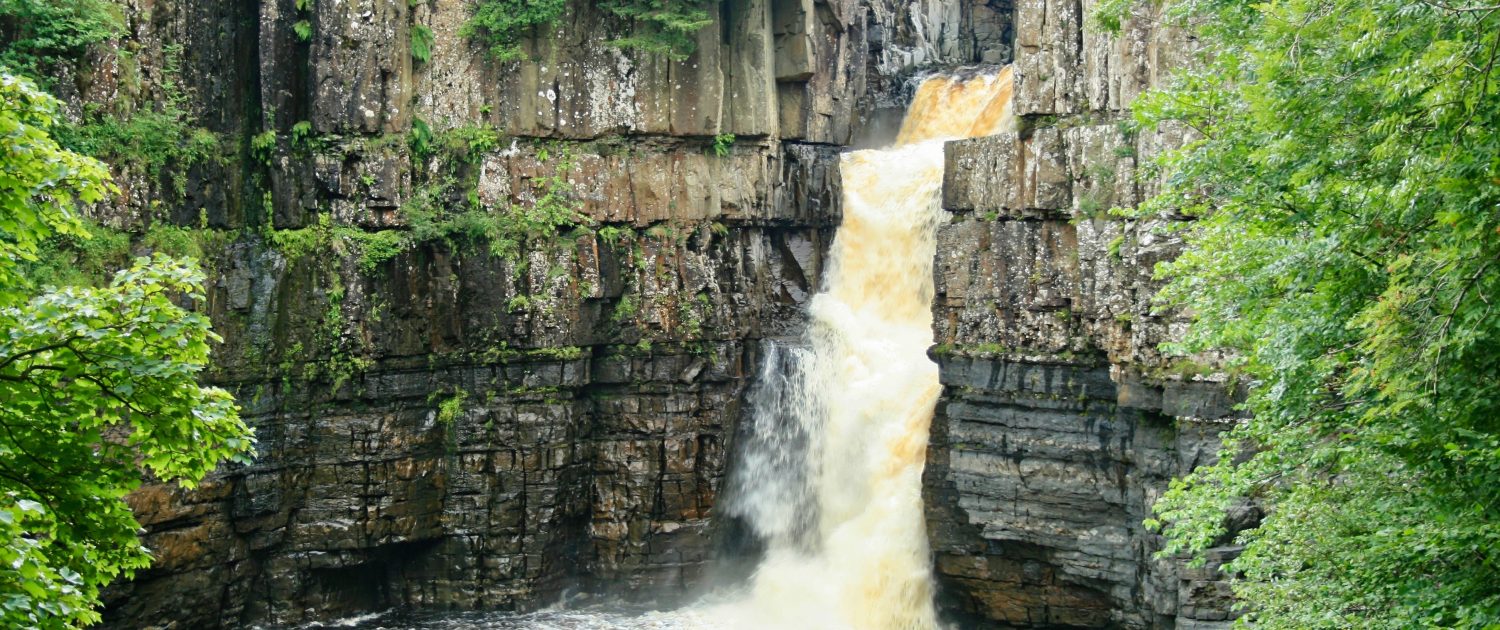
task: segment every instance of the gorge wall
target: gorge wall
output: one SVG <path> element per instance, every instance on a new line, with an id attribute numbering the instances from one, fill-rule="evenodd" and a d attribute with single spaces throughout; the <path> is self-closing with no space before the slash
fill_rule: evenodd
<path id="1" fill-rule="evenodd" d="M 128 33 L 75 65 L 57 87 L 78 116 L 103 109 L 120 115 L 170 102 L 182 107 L 218 148 L 208 157 L 155 167 L 117 159 L 118 199 L 93 211 L 93 219 L 133 235 L 137 254 L 183 232 L 209 271 L 208 312 L 222 337 L 209 380 L 233 389 L 260 441 L 255 465 L 221 471 L 195 492 L 150 483 L 132 497 L 156 564 L 108 593 L 107 627 L 228 627 L 297 623 L 395 607 L 532 609 L 581 590 L 639 599 L 680 599 L 702 580 L 717 541 L 712 514 L 760 339 L 798 332 L 838 215 L 837 153 L 843 146 L 884 141 L 905 105 L 908 78 L 924 67 L 1006 60 L 1010 11 L 1007 2 L 756 0 L 717 3 L 691 57 L 680 62 L 608 46 L 631 28 L 580 1 L 554 27 L 522 42 L 527 61 L 499 63 L 459 34 L 469 3 L 431 0 L 123 1 Z M 527 212 L 578 212 L 571 226 L 530 225 Z M 432 33 L 430 59 L 414 58 L 414 32 Z"/>
<path id="2" fill-rule="evenodd" d="M 443 0 L 121 0 L 128 33 L 75 65 L 57 85 L 77 115 L 98 107 L 124 114 L 153 102 L 178 101 L 220 148 L 215 156 L 165 167 L 114 162 L 121 194 L 93 215 L 148 250 L 161 226 L 186 227 L 209 272 L 208 311 L 222 337 L 209 379 L 234 390 L 260 442 L 255 465 L 221 471 L 194 493 L 150 483 L 132 497 L 156 565 L 108 593 L 107 626 L 193 628 L 296 623 L 394 607 L 535 608 L 579 590 L 663 601 L 692 594 L 726 534 L 713 514 L 762 339 L 796 335 L 839 216 L 838 151 L 883 143 L 893 135 L 917 73 L 929 68 L 1016 62 L 1018 132 L 950 144 L 943 205 L 956 216 L 939 234 L 935 314 L 943 385 L 924 482 L 943 611 L 967 624 L 1033 627 L 1209 627 L 1228 618 L 1224 587 L 1211 566 L 1196 571 L 1150 557 L 1159 542 L 1139 525 L 1168 478 L 1210 458 L 1232 401 L 1220 379 L 1194 363 L 1162 359 L 1155 345 L 1181 331 L 1182 317 L 1151 310 L 1151 265 L 1176 253 L 1164 220 L 1126 222 L 1103 213 L 1151 193 L 1137 166 L 1181 137 L 1120 132 L 1124 106 L 1184 57 L 1191 44 L 1142 14 L 1115 40 L 1082 28 L 1091 0 L 740 0 L 718 3 L 692 57 L 676 62 L 606 45 L 630 28 L 578 1 L 554 28 L 522 42 L 528 61 L 497 63 L 459 34 L 469 3 Z M 516 239 L 458 208 L 506 217 L 558 206 L 582 215 L 573 225 Z M 413 31 L 432 32 L 431 58 L 413 58 Z"/>
<path id="3" fill-rule="evenodd" d="M 1111 208 L 1130 208 L 1154 194 L 1155 176 L 1144 169 L 1152 158 L 1188 139 L 1180 128 L 1138 133 L 1125 123 L 1130 102 L 1188 60 L 1194 44 L 1143 5 L 1114 38 L 1083 26 L 1093 1 L 1041 0 L 1016 5 L 1015 114 L 1024 121 L 1018 132 L 948 143 L 944 205 L 955 217 L 939 231 L 934 317 L 944 393 L 935 416 L 924 483 L 941 605 L 966 624 L 1058 628 L 1222 628 L 1232 620 L 1229 586 L 1216 569 L 1238 551 L 1230 544 L 1211 550 L 1206 567 L 1190 568 L 1180 559 L 1154 559 L 1162 540 L 1141 526 L 1169 480 L 1215 458 L 1219 433 L 1236 420 L 1234 389 L 1209 357 L 1164 357 L 1157 346 L 1181 337 L 1187 316 L 1153 307 L 1155 264 L 1175 257 L 1182 246 L 1173 231 L 1185 217 L 1121 218 Z M 1253 525 L 1258 514 L 1244 507 L 1229 522 L 1231 532 Z"/>

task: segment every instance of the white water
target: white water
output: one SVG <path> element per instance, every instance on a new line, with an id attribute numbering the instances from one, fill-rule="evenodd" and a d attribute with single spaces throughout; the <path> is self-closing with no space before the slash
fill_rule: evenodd
<path id="1" fill-rule="evenodd" d="M 810 303 L 811 326 L 800 348 L 773 348 L 754 401 L 752 436 L 729 492 L 727 511 L 748 521 L 769 547 L 755 574 L 750 599 L 725 609 L 722 618 L 740 621 L 738 627 L 873 630 L 917 630 L 937 627 L 920 485 L 932 412 L 939 393 L 938 368 L 925 354 L 933 342 L 931 313 L 936 229 L 946 217 L 940 208 L 945 140 L 997 133 L 1010 124 L 1010 71 L 994 75 L 931 78 L 921 86 L 894 148 L 846 153 L 842 158 L 843 218 L 831 250 L 822 290 Z"/>
<path id="2" fill-rule="evenodd" d="M 996 133 L 1013 124 L 1010 112 L 1011 75 L 1008 68 L 995 75 L 933 77 L 921 85 L 894 148 L 845 153 L 842 158 L 843 220 L 833 242 L 821 292 L 810 303 L 811 324 L 802 344 L 772 347 L 753 394 L 750 432 L 722 508 L 747 521 L 768 547 L 745 595 L 726 603 L 701 604 L 676 611 L 630 615 L 596 611 L 454 617 L 408 627 L 644 629 L 925 630 L 938 628 L 921 496 L 921 481 L 932 411 L 940 391 L 937 367 L 925 354 L 933 342 L 931 312 L 936 229 L 946 217 L 940 207 L 944 141 Z"/>

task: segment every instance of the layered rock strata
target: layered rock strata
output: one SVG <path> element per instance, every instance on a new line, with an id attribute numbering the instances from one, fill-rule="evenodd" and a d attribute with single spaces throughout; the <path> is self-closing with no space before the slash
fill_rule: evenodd
<path id="1" fill-rule="evenodd" d="M 1207 567 L 1190 569 L 1182 559 L 1156 559 L 1162 540 L 1142 525 L 1169 480 L 1215 458 L 1221 432 L 1236 420 L 1235 391 L 1209 357 L 1164 357 L 1157 346 L 1181 337 L 1187 318 L 1152 304 L 1161 283 L 1152 278 L 1155 265 L 1180 253 L 1176 217 L 1125 220 L 1108 210 L 1136 206 L 1156 189 L 1140 166 L 1186 139 L 1175 128 L 1136 135 L 1124 122 L 1128 103 L 1190 57 L 1192 44 L 1144 6 L 1114 38 L 1083 27 L 1091 2 L 1041 0 L 1016 6 L 1016 112 L 1022 127 L 1014 133 L 949 143 L 943 205 L 955 216 L 939 233 L 934 317 L 944 393 L 935 416 L 924 484 L 942 608 L 964 626 L 1029 628 L 1226 628 L 1232 616 L 1228 585 L 1216 569 L 1237 551 L 1229 545 L 1210 551 Z M 1232 531 L 1254 524 L 1255 512 L 1245 508 L 1230 523 Z"/>
<path id="2" fill-rule="evenodd" d="M 392 607 L 529 608 L 581 589 L 644 598 L 683 594 L 701 581 L 716 543 L 713 510 L 760 340 L 796 332 L 838 217 L 837 153 L 843 146 L 879 144 L 893 134 L 918 69 L 1015 60 L 1018 133 L 951 144 L 944 203 L 956 219 L 940 233 L 936 317 L 943 385 L 926 476 L 928 515 L 944 611 L 977 627 L 1214 627 L 1229 619 L 1224 584 L 1214 571 L 1151 558 L 1160 541 L 1138 525 L 1167 479 L 1211 458 L 1234 397 L 1204 365 L 1161 358 L 1156 345 L 1181 333 L 1181 316 L 1153 311 L 1151 267 L 1178 251 L 1162 220 L 1125 222 L 1104 215 L 1109 206 L 1132 206 L 1153 190 L 1137 167 L 1180 136 L 1123 134 L 1116 123 L 1131 100 L 1187 57 L 1191 44 L 1144 12 L 1113 39 L 1082 28 L 1093 1 L 753 0 L 718 3 L 691 59 L 675 62 L 608 46 L 631 28 L 578 1 L 557 25 L 522 42 L 527 61 L 497 63 L 459 36 L 468 3 L 406 0 L 211 2 L 122 0 L 130 32 L 114 47 L 91 53 L 59 87 L 77 114 L 92 106 L 123 112 L 175 97 L 220 144 L 224 156 L 164 175 L 135 164 L 113 164 L 122 193 L 94 218 L 136 234 L 164 224 L 191 227 L 210 272 L 209 312 L 223 338 L 210 379 L 234 390 L 261 439 L 256 465 L 218 473 L 196 492 L 150 484 L 133 497 L 157 563 L 109 594 L 108 626 L 210 627 L 303 622 Z M 550 198 L 565 197 L 586 226 L 513 250 L 451 226 L 390 258 L 370 252 L 384 233 L 435 233 L 420 209 L 474 204 L 502 214 Z M 433 33 L 431 59 L 412 57 L 413 32 Z M 417 151 L 411 135 L 427 128 L 437 149 Z"/>
<path id="3" fill-rule="evenodd" d="M 170 100 L 217 143 L 218 154 L 160 172 L 132 162 L 113 164 L 122 194 L 92 214 L 101 223 L 133 233 L 142 252 L 162 225 L 186 228 L 209 273 L 208 310 L 223 340 L 208 379 L 233 389 L 260 441 L 254 465 L 220 471 L 194 492 L 151 483 L 131 497 L 157 562 L 107 594 L 106 626 L 206 628 L 298 623 L 396 607 L 526 609 L 584 590 L 641 599 L 683 597 L 701 581 L 716 542 L 713 510 L 760 339 L 794 334 L 802 324 L 801 303 L 814 292 L 838 210 L 837 152 L 846 144 L 879 142 L 912 74 L 927 66 L 1005 60 L 1010 6 L 1003 2 L 780 0 L 710 3 L 714 24 L 699 32 L 696 53 L 679 62 L 610 46 L 632 26 L 575 1 L 558 23 L 523 40 L 524 61 L 499 63 L 459 35 L 470 3 L 400 0 L 209 2 L 122 0 L 127 35 L 76 64 L 59 86 L 76 114 L 97 109 L 121 115 Z M 502 226 L 540 208 L 564 208 L 578 218 L 519 242 Z M 430 31 L 431 57 L 416 59 L 412 42 Z M 483 221 L 465 223 L 454 217 L 464 208 L 483 210 Z"/>

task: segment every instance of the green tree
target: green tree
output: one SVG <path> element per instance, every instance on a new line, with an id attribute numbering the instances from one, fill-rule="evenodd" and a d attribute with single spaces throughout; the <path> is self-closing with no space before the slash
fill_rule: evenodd
<path id="1" fill-rule="evenodd" d="M 140 258 L 105 287 L 34 287 L 24 272 L 48 239 L 58 234 L 87 239 L 88 233 L 72 208 L 102 199 L 110 190 L 105 169 L 96 161 L 64 150 L 47 133 L 57 122 L 58 103 L 26 80 L 0 72 L 0 324 L 0 626 L 69 628 L 96 621 L 99 587 L 149 564 L 150 557 L 137 538 L 138 524 L 123 499 L 146 475 L 192 487 L 224 459 L 246 461 L 254 443 L 227 391 L 197 384 L 214 336 L 205 317 L 180 305 L 202 300 L 203 276 L 192 261 L 164 257 Z"/>
<path id="2" fill-rule="evenodd" d="M 520 45 L 521 39 L 533 29 L 551 25 L 562 13 L 566 6 L 566 0 L 479 0 L 473 6 L 473 14 L 461 28 L 460 32 L 463 36 L 476 39 L 484 43 L 493 57 L 501 61 L 519 60 L 523 55 Z"/>
<path id="3" fill-rule="evenodd" d="M 631 20 L 637 30 L 636 34 L 609 42 L 613 46 L 664 55 L 675 60 L 686 59 L 696 48 L 695 33 L 714 22 L 707 9 L 708 0 L 593 0 L 599 8 L 610 14 Z M 485 43 L 493 57 L 501 61 L 517 60 L 523 56 L 520 40 L 534 29 L 550 27 L 566 11 L 569 0 L 477 0 L 473 6 L 473 14 L 460 30 L 462 35 Z"/>
<path id="4" fill-rule="evenodd" d="M 0 66 L 8 67 L 39 80 L 47 80 L 52 65 L 78 56 L 91 45 L 111 38 L 123 31 L 124 23 L 119 6 L 108 0 L 0 0 Z"/>
<path id="5" fill-rule="evenodd" d="M 1179 72 L 1170 87 L 1148 94 L 1133 106 L 1140 123 L 1186 125 L 1198 139 L 1162 160 L 1165 190 L 1142 210 L 1194 214 L 1183 257 L 1157 271 L 1171 280 L 1162 297 L 1198 316 L 1183 350 L 1230 348 L 1248 379 L 1253 419 L 1233 430 L 1218 463 L 1176 482 L 1156 506 L 1173 552 L 1198 551 L 1224 540 L 1224 509 L 1248 497 L 1263 502 L 1269 513 L 1259 528 L 1240 534 L 1246 551 L 1227 568 L 1239 575 L 1235 590 L 1255 628 L 1500 628 L 1500 315 L 1500 102 L 1500 5 L 1462 1 L 1414 0 L 1176 0 L 1161 7 L 1166 19 L 1196 32 L 1204 52 L 1197 67 Z M 1107 28 L 1142 6 L 1136 0 L 1105 0 L 1094 17 Z"/>

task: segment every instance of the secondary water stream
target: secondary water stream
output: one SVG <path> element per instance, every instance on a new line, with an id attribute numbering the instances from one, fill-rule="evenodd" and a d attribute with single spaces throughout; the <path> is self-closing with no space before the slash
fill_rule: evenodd
<path id="1" fill-rule="evenodd" d="M 821 292 L 810 301 L 810 326 L 802 344 L 772 347 L 753 397 L 752 423 L 723 505 L 727 514 L 743 519 L 766 544 L 766 553 L 745 591 L 737 597 L 678 610 L 631 615 L 596 611 L 553 611 L 523 615 L 465 615 L 423 620 L 364 619 L 345 627 L 444 628 L 696 629 L 923 630 L 938 627 L 920 491 L 930 420 L 940 390 L 937 367 L 925 354 L 933 342 L 931 311 L 936 229 L 945 218 L 940 206 L 944 141 L 998 133 L 1014 123 L 1010 113 L 1011 74 L 1008 68 L 998 73 L 934 76 L 921 84 L 893 148 L 849 152 L 842 156 L 843 219 L 831 248 Z"/>

